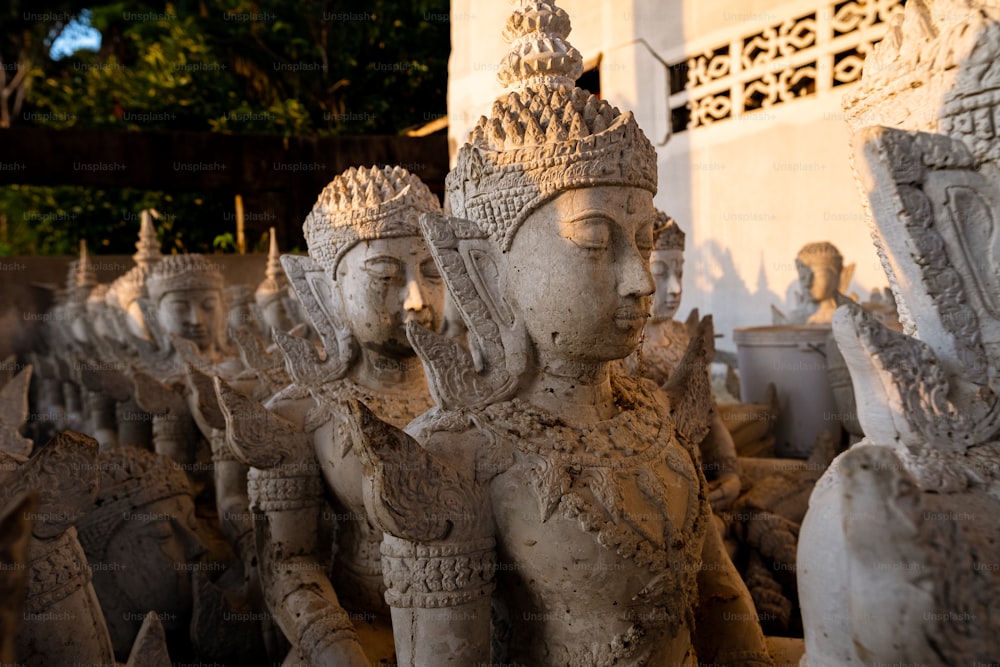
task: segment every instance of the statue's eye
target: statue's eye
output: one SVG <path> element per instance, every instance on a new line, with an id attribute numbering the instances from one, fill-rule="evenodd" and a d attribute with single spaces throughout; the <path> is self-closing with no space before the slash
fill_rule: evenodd
<path id="1" fill-rule="evenodd" d="M 651 252 L 653 247 L 653 228 L 651 223 L 647 225 L 642 225 L 636 234 L 635 240 L 637 248 L 642 252 L 647 254 Z"/>
<path id="2" fill-rule="evenodd" d="M 425 279 L 431 281 L 441 281 L 441 276 L 439 270 L 436 264 L 431 258 L 421 264 L 420 268 L 421 276 Z"/>
<path id="3" fill-rule="evenodd" d="M 560 235 L 582 248 L 590 250 L 604 250 L 610 248 L 611 234 L 610 223 L 606 218 L 586 218 L 560 223 Z"/>
<path id="4" fill-rule="evenodd" d="M 400 276 L 403 272 L 403 268 L 397 259 L 388 257 L 376 257 L 367 260 L 364 265 L 364 270 L 375 278 L 390 279 Z"/>
<path id="5" fill-rule="evenodd" d="M 650 263 L 650 270 L 653 275 L 658 277 L 666 275 L 668 271 L 668 266 L 664 262 L 660 261 L 654 261 Z"/>

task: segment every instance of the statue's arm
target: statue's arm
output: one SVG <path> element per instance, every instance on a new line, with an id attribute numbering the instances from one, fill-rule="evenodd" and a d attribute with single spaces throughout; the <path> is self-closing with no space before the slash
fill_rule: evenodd
<path id="1" fill-rule="evenodd" d="M 773 667 L 774 663 L 768 654 L 757 614 L 751 597 L 724 548 L 720 534 L 713 525 L 709 525 L 703 547 L 702 566 L 698 576 L 699 603 L 697 611 L 695 644 L 700 663 L 723 665 L 730 667 Z"/>
<path id="2" fill-rule="evenodd" d="M 349 616 L 340 603 L 323 565 L 317 531 L 323 507 L 322 479 L 317 466 L 289 464 L 265 470 L 253 468 L 249 476 L 249 487 L 252 506 L 258 518 L 253 527 L 265 600 L 278 625 L 298 649 L 305 664 L 327 667 L 357 667 L 370 665 Z"/>
<path id="3" fill-rule="evenodd" d="M 719 413 L 716 409 L 712 416 L 708 434 L 701 445 L 703 469 L 710 482 L 709 500 L 713 510 L 718 511 L 728 509 L 737 498 L 741 489 L 740 470 L 734 442 Z"/>
<path id="4" fill-rule="evenodd" d="M 491 664 L 491 602 L 496 566 L 494 523 L 483 484 L 476 479 L 474 457 L 466 455 L 478 448 L 474 433 L 445 432 L 441 449 L 432 442 L 425 448 L 406 433 L 380 421 L 360 403 L 351 404 L 351 430 L 365 469 L 365 501 L 370 520 L 383 530 L 382 561 L 386 587 L 386 601 L 390 605 L 398 665 L 409 667 L 435 667 Z"/>

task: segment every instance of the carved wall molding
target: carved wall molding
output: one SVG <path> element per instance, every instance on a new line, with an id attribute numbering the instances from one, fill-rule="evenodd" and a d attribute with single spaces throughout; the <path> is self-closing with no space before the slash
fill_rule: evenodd
<path id="1" fill-rule="evenodd" d="M 772 20 L 757 27 L 745 28 L 728 39 L 711 43 L 670 64 L 668 69 L 670 80 L 669 107 L 673 132 L 680 132 L 739 118 L 746 114 L 775 107 L 795 100 L 831 92 L 842 86 L 860 81 L 865 58 L 885 34 L 893 16 L 902 11 L 906 0 L 841 0 L 794 5 L 784 20 Z"/>

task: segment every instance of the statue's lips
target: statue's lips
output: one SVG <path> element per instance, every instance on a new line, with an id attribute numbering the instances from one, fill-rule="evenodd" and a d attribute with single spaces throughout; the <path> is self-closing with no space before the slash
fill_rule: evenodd
<path id="1" fill-rule="evenodd" d="M 630 328 L 643 326 L 647 317 L 647 312 L 644 310 L 640 310 L 632 308 L 620 308 L 615 312 L 614 319 L 615 324 L 622 328 Z"/>
<path id="2" fill-rule="evenodd" d="M 208 338 L 208 333 L 207 329 L 199 327 L 189 328 L 184 330 L 184 338 L 196 343 L 206 342 Z"/>

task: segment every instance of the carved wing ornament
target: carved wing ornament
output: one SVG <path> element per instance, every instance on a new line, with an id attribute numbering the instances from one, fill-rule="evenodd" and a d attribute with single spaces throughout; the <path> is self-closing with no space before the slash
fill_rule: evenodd
<path id="1" fill-rule="evenodd" d="M 476 480 L 474 474 L 461 471 L 445 459 L 427 450 L 408 434 L 382 421 L 360 401 L 350 401 L 348 427 L 353 444 L 365 469 L 365 503 L 370 518 L 385 532 L 396 537 L 424 544 L 431 542 L 470 542 L 491 536 L 494 523 L 486 509 L 484 489 Z"/>
<path id="2" fill-rule="evenodd" d="M 234 453 L 241 462 L 260 469 L 272 468 L 287 463 L 297 463 L 309 460 L 313 453 L 310 441 L 304 432 L 293 423 L 271 412 L 257 401 L 238 392 L 231 387 L 221 377 L 215 376 L 214 383 L 219 406 L 224 416 L 227 442 Z"/>
<path id="3" fill-rule="evenodd" d="M 447 287 L 459 310 L 468 330 L 469 351 L 453 340 L 412 324 L 407 325 L 408 338 L 424 364 L 430 391 L 440 407 L 450 409 L 482 407 L 511 397 L 526 362 L 526 347 L 521 327 L 510 310 L 497 295 L 496 283 L 497 273 L 493 262 L 491 245 L 475 224 L 469 221 L 437 214 L 425 213 L 420 216 L 420 225 L 433 257 L 440 268 Z"/>
<path id="4" fill-rule="evenodd" d="M 891 332 L 855 307 L 843 306 L 834 321 L 835 334 L 851 370 L 858 398 L 859 413 L 865 432 L 880 442 L 892 442 L 898 438 L 913 445 L 918 436 L 933 446 L 953 451 L 984 442 L 1000 430 L 1000 372 L 997 355 L 1000 350 L 1000 229 L 1000 168 L 991 163 L 978 163 L 964 142 L 945 135 L 875 127 L 859 132 L 856 138 L 856 163 L 859 179 L 869 198 L 873 215 L 873 236 L 897 300 L 906 304 L 907 330 L 915 332 L 920 340 Z M 861 351 L 871 354 L 870 362 Z"/>
<path id="5" fill-rule="evenodd" d="M 226 429 L 226 422 L 215 389 L 213 378 L 201 369 L 188 363 L 187 368 L 187 385 L 192 403 L 192 414 L 205 421 L 209 427 L 216 429 Z"/>
<path id="6" fill-rule="evenodd" d="M 41 540 L 59 535 L 90 510 L 97 496 L 99 487 L 98 445 L 95 439 L 69 430 L 59 434 L 38 450 L 36 454 L 5 479 L 3 487 L 0 491 L 0 508 L 19 495 L 31 491 L 39 495 L 39 512 L 33 526 L 33 534 Z"/>
<path id="7" fill-rule="evenodd" d="M 349 367 L 349 360 L 341 358 L 339 354 L 331 353 L 328 344 L 324 343 L 327 351 L 325 360 L 321 355 L 321 351 L 308 340 L 290 335 L 276 330 L 272 330 L 274 340 L 284 359 L 285 369 L 293 382 L 299 386 L 317 390 L 324 385 L 345 378 Z"/>
<path id="8" fill-rule="evenodd" d="M 662 388 L 669 397 L 671 413 L 678 433 L 682 435 L 692 443 L 699 443 L 705 438 L 709 430 L 714 412 L 714 401 L 708 371 L 708 365 L 714 352 L 714 328 L 712 316 L 708 315 L 696 321 L 698 311 L 693 311 L 686 324 L 692 333 L 687 349 L 679 364 L 673 369 L 669 378 Z"/>
<path id="9" fill-rule="evenodd" d="M 142 409 L 152 414 L 166 414 L 181 415 L 186 413 L 187 405 L 183 396 L 169 386 L 142 370 L 133 370 L 132 377 L 135 387 L 135 397 L 137 402 Z"/>
<path id="10" fill-rule="evenodd" d="M 284 354 L 288 372 L 297 384 L 318 388 L 322 384 L 344 377 L 354 354 L 350 341 L 351 336 L 349 328 L 342 322 L 337 311 L 338 303 L 332 281 L 319 264 L 309 256 L 283 255 L 281 261 L 284 271 L 320 338 L 326 353 L 326 358 L 319 356 L 311 344 L 303 345 L 300 339 L 285 335 L 275 336 L 275 341 Z"/>
<path id="11" fill-rule="evenodd" d="M 858 400 L 859 420 L 873 442 L 890 443 L 898 439 L 908 445 L 926 443 L 942 451 L 964 452 L 967 448 L 987 441 L 1000 430 L 1000 400 L 989 388 L 978 386 L 946 373 L 930 346 L 920 340 L 892 330 L 881 324 L 875 316 L 855 304 L 840 307 L 834 318 L 835 337 L 850 368 Z"/>
<path id="12" fill-rule="evenodd" d="M 268 370 L 281 364 L 281 359 L 275 355 L 268 354 L 260 337 L 245 327 L 236 327 L 229 330 L 230 335 L 236 343 L 241 360 L 246 367 L 259 372 Z"/>

